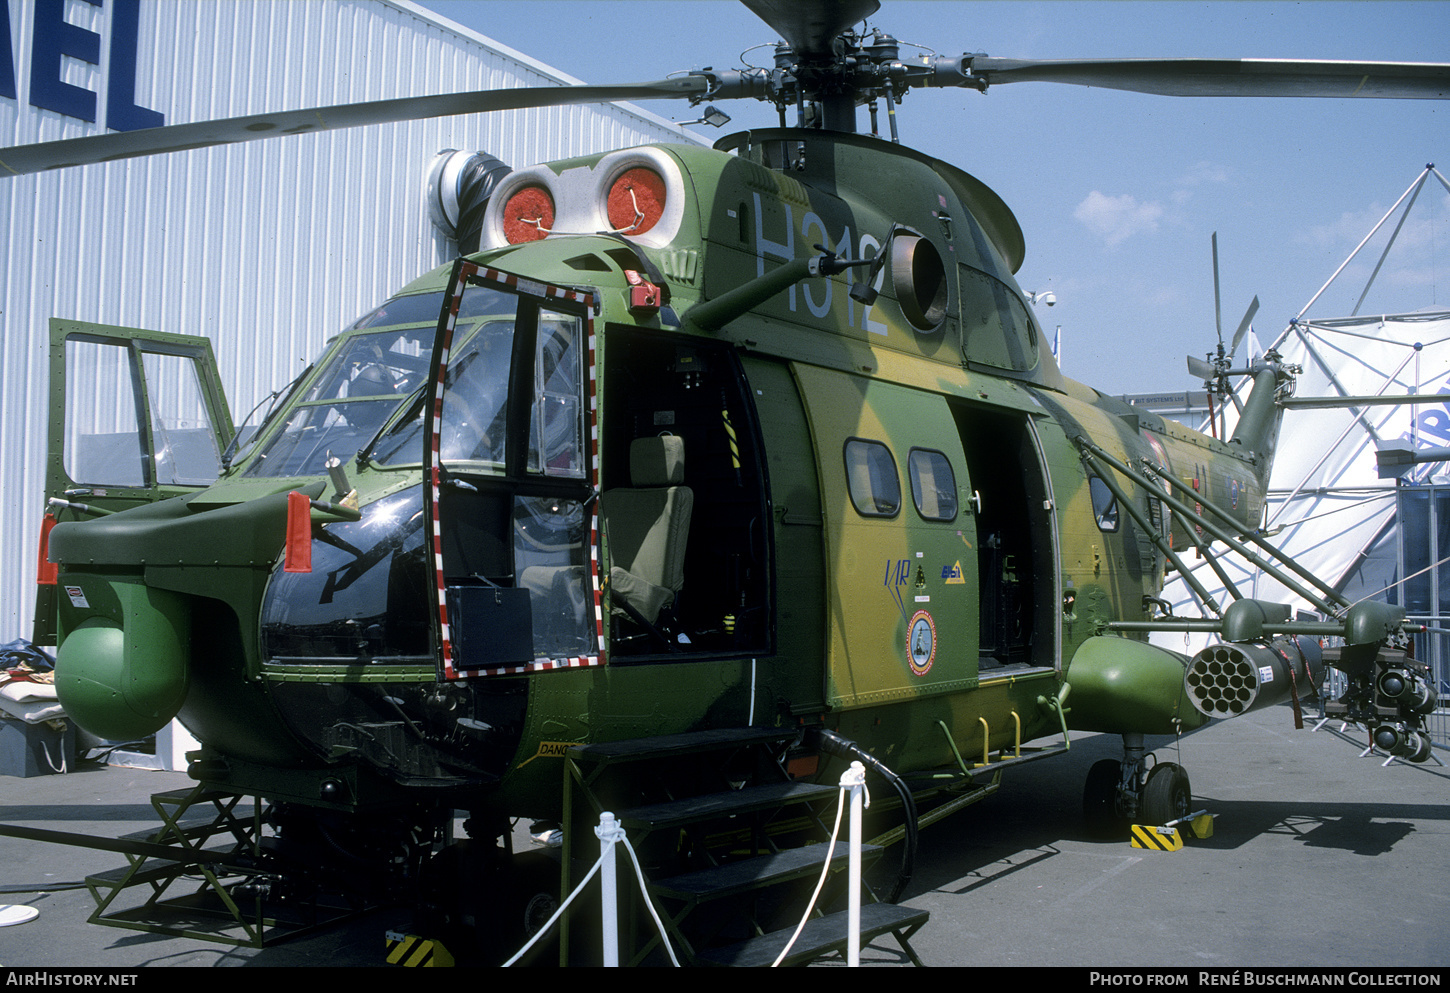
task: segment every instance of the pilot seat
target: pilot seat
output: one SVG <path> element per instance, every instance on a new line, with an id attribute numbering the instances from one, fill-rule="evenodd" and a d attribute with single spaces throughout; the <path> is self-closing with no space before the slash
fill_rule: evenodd
<path id="1" fill-rule="evenodd" d="M 631 487 L 610 489 L 601 495 L 601 514 L 612 565 L 609 576 L 611 609 L 624 614 L 667 642 L 658 627 L 662 613 L 673 604 L 683 585 L 685 555 L 694 497 L 692 490 L 684 485 L 684 441 L 674 434 L 634 439 L 630 449 Z"/>

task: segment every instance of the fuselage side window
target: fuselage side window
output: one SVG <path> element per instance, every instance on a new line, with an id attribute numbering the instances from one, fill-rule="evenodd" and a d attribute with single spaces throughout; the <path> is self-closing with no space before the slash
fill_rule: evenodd
<path id="1" fill-rule="evenodd" d="M 951 464 L 944 454 L 935 450 L 912 448 L 908 456 L 908 474 L 915 506 L 922 519 L 934 521 L 953 521 L 957 514 L 956 484 Z"/>
<path id="2" fill-rule="evenodd" d="M 846 440 L 844 448 L 844 461 L 849 495 L 857 511 L 864 516 L 892 518 L 899 513 L 901 501 L 901 489 L 894 460 L 888 448 L 879 442 L 855 438 Z"/>
<path id="3" fill-rule="evenodd" d="M 1095 520 L 1100 531 L 1111 533 L 1118 531 L 1120 520 L 1120 516 L 1116 498 L 1107 485 L 1098 476 L 1089 476 L 1089 486 Z"/>

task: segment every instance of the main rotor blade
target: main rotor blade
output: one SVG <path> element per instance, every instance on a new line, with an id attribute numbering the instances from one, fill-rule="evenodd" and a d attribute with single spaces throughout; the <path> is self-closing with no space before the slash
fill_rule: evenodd
<path id="1" fill-rule="evenodd" d="M 742 0 L 745 6 L 769 25 L 799 55 L 828 53 L 837 36 L 859 21 L 874 14 L 880 8 L 879 0 Z"/>
<path id="2" fill-rule="evenodd" d="M 1217 237 L 1216 231 L 1211 236 L 1213 277 L 1215 300 L 1215 323 L 1219 347 L 1222 348 L 1221 306 Z"/>
<path id="3" fill-rule="evenodd" d="M 1057 82 L 1174 96 L 1231 96 L 1405 98 L 1450 99 L 1450 63 L 1363 62 L 1290 60 L 1127 59 L 1039 61 L 965 56 L 963 62 L 973 75 L 990 85 L 1028 81 Z"/>
<path id="4" fill-rule="evenodd" d="M 517 88 L 394 99 L 181 124 L 141 130 L 110 133 L 0 149 L 0 177 L 28 174 L 47 170 L 296 134 L 311 133 L 386 123 L 507 110 L 616 101 L 690 97 L 704 93 L 709 85 L 703 76 L 688 76 L 633 84 Z"/>

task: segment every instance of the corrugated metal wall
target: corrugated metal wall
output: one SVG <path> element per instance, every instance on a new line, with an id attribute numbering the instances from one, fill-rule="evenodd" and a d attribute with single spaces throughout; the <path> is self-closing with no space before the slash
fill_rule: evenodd
<path id="1" fill-rule="evenodd" d="M 449 258 L 454 248 L 431 225 L 424 197 L 426 172 L 435 153 L 446 148 L 487 150 L 514 166 L 660 140 L 690 140 L 659 117 L 617 106 L 551 109 L 382 126 L 262 142 L 0 180 L 0 232 L 4 233 L 0 299 L 0 506 L 8 517 L 0 531 L 0 642 L 29 636 L 45 459 L 48 319 L 54 317 L 210 336 L 234 415 L 240 419 L 265 393 L 290 381 L 330 335 L 409 280 Z M 168 123 L 439 92 L 574 81 L 408 3 L 347 0 L 296 2 L 285 0 L 140 0 L 136 105 L 163 113 Z M 27 96 L 36 0 L 0 0 L 9 6 L 19 99 L 0 98 L 0 144 L 13 145 L 97 133 L 101 127 L 30 106 Z M 109 51 L 110 8 L 70 0 L 65 20 L 101 36 L 101 52 Z M 106 107 L 107 62 L 95 67 L 67 58 L 63 80 L 97 92 Z"/>

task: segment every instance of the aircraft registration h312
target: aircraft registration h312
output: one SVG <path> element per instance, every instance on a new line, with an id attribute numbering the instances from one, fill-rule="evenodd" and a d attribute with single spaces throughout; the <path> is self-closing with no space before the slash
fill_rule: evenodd
<path id="1" fill-rule="evenodd" d="M 780 108 L 780 127 L 724 137 L 714 148 L 652 145 L 514 170 L 482 153 L 441 160 L 434 184 L 461 205 L 460 259 L 413 282 L 332 340 L 249 438 L 238 438 L 223 400 L 209 399 L 210 431 L 150 423 L 151 397 L 174 367 L 215 393 L 205 339 L 56 324 L 52 372 L 135 369 L 139 436 L 53 432 L 37 643 L 58 645 L 56 684 L 68 716 L 106 740 L 149 735 L 176 717 L 203 743 L 191 764 L 196 802 L 258 797 L 256 820 L 233 819 L 228 854 L 179 856 L 180 872 L 220 866 L 204 896 L 247 918 L 246 905 L 411 898 L 423 922 L 458 949 L 497 950 L 532 928 L 560 885 L 554 860 L 511 850 L 512 818 L 562 824 L 567 843 L 599 808 L 621 811 L 684 948 L 701 961 L 757 927 L 774 905 L 752 890 L 750 924 L 726 925 L 680 877 L 755 859 L 797 859 L 768 882 L 820 871 L 822 845 L 794 849 L 813 817 L 780 811 L 832 797 L 842 764 L 858 759 L 897 790 L 908 856 L 882 907 L 901 895 L 917 824 L 986 795 L 1005 766 L 1063 750 L 1028 746 L 1085 730 L 1122 735 L 1124 757 L 1093 766 L 1083 794 L 1089 819 L 1105 831 L 1184 818 L 1194 806 L 1187 771 L 1150 753 L 1144 736 L 1172 735 L 1311 691 L 1323 677 L 1322 638 L 1344 640 L 1329 660 L 1349 678 L 1338 706 L 1389 753 L 1423 762 L 1435 695 L 1423 667 L 1403 653 L 1404 610 L 1378 602 L 1349 603 L 1257 537 L 1277 433 L 1296 373 L 1271 352 L 1250 368 L 1232 369 L 1232 348 L 1198 370 L 1215 389 L 1249 375 L 1253 388 L 1228 439 L 1197 433 L 1063 377 L 1015 278 L 1025 241 L 1007 205 L 975 177 L 897 142 L 894 106 L 912 89 L 1052 81 L 1174 95 L 1437 98 L 1450 96 L 1450 65 L 1182 60 L 1039 62 L 971 55 L 903 60 L 890 34 L 854 28 L 877 2 L 744 2 L 780 35 L 773 68 L 694 72 L 659 82 L 453 94 L 134 131 L 0 151 L 5 175 L 299 132 L 439 115 L 622 99 L 766 100 Z M 1165 616 L 1162 585 L 1212 544 L 1249 554 L 1315 607 L 1315 618 L 1238 595 L 1223 606 L 1197 584 L 1203 618 Z M 1150 644 L 1151 630 L 1212 632 L 1220 640 L 1191 658 Z M 100 906 L 101 923 L 152 925 Z M 468 811 L 467 839 L 452 836 L 453 811 Z M 859 106 L 870 108 L 873 133 L 857 133 Z M 883 103 L 891 134 L 875 134 Z"/>

